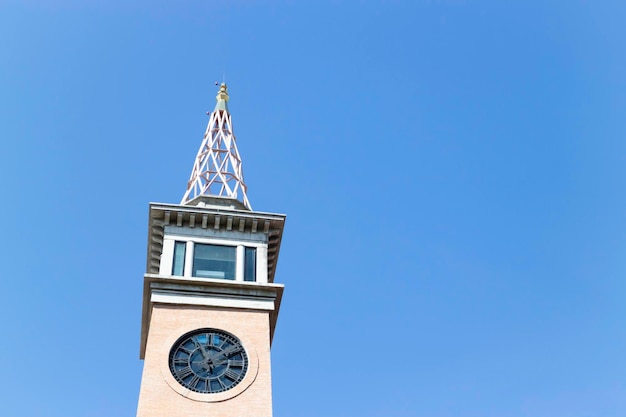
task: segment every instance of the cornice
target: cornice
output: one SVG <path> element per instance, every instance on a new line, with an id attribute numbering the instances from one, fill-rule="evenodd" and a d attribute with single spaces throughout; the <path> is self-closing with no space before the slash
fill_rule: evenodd
<path id="1" fill-rule="evenodd" d="M 272 341 L 281 303 L 284 288 L 282 284 L 231 281 L 227 280 L 200 278 L 189 278 L 174 276 L 167 276 L 149 273 L 144 275 L 144 281 L 141 336 L 140 345 L 140 359 L 144 358 L 153 305 L 158 304 L 172 304 L 199 307 L 205 306 L 231 309 L 262 310 L 269 312 L 270 324 L 270 343 Z"/>
<path id="2" fill-rule="evenodd" d="M 282 214 L 260 212 L 215 206 L 207 207 L 160 203 L 150 203 L 149 218 L 146 273 L 156 275 L 159 271 L 161 256 L 163 248 L 164 227 L 169 225 L 173 226 L 229 231 L 245 232 L 254 234 L 261 233 L 267 235 L 268 250 L 267 269 L 270 284 L 274 279 L 286 216 Z"/>

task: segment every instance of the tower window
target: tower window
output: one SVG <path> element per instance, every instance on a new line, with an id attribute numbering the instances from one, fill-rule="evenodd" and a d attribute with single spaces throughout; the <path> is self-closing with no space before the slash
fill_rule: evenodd
<path id="1" fill-rule="evenodd" d="M 179 276 L 184 276 L 184 264 L 185 258 L 186 242 L 176 241 L 174 248 L 174 257 L 172 265 L 172 275 Z"/>
<path id="2" fill-rule="evenodd" d="M 245 247 L 244 271 L 244 280 L 247 281 L 252 281 L 252 282 L 256 281 L 256 248 Z"/>
<path id="3" fill-rule="evenodd" d="M 205 244 L 195 244 L 193 263 L 193 276 L 207 278 L 215 278 L 233 280 L 235 279 L 236 253 L 236 247 Z"/>

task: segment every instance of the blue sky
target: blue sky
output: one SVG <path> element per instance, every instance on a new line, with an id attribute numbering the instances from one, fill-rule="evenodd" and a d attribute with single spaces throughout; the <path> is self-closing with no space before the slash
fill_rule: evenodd
<path id="1" fill-rule="evenodd" d="M 0 415 L 14 417 L 94 417 L 135 415 L 143 362 L 138 359 L 142 279 L 145 268 L 148 201 L 179 203 L 214 102 L 216 81 L 227 80 L 231 96 L 230 109 L 254 209 L 288 214 L 276 281 L 287 285 L 272 351 L 275 416 L 555 417 L 626 416 L 626 305 L 626 200 L 624 196 L 626 141 L 626 56 L 624 52 L 626 3 L 615 1 L 336 1 L 332 2 L 164 1 L 5 1 L 0 1 L 0 179 L 4 238 L 0 242 L 4 266 L 0 356 L 5 358 Z"/>

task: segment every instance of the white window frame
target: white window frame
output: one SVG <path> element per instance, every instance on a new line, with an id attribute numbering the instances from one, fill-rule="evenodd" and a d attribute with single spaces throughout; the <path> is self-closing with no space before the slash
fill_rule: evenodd
<path id="1" fill-rule="evenodd" d="M 244 282 L 245 254 L 245 247 L 256 248 L 256 283 L 268 283 L 267 270 L 267 243 L 261 242 L 238 240 L 232 240 L 216 238 L 206 238 L 193 236 L 173 234 L 169 234 L 164 237 L 163 246 L 159 271 L 160 275 L 171 275 L 173 263 L 175 241 L 186 242 L 185 264 L 183 277 L 192 278 L 194 249 L 196 244 L 206 244 L 236 247 L 236 260 L 235 281 L 240 282 Z"/>

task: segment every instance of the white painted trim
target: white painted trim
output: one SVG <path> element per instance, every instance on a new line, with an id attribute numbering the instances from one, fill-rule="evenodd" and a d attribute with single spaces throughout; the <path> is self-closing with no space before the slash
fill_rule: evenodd
<path id="1" fill-rule="evenodd" d="M 244 247 L 243 245 L 237 245 L 236 254 L 236 275 L 235 280 L 240 282 L 244 281 L 244 270 L 245 266 L 244 263 L 245 258 Z"/>
<path id="2" fill-rule="evenodd" d="M 268 252 L 267 245 L 257 247 L 256 270 L 256 282 L 263 283 L 263 284 L 268 283 L 268 270 L 267 266 Z"/>
<path id="3" fill-rule="evenodd" d="M 174 246 L 174 241 L 182 241 L 186 242 L 186 247 L 184 273 L 183 277 L 192 277 L 193 267 L 193 257 L 196 243 L 201 244 L 209 244 L 236 247 L 236 273 L 235 280 L 240 282 L 244 281 L 245 257 L 245 247 L 256 248 L 256 282 L 263 283 L 268 283 L 267 261 L 268 243 L 214 238 L 203 238 L 194 236 L 169 234 L 164 238 L 163 251 L 160 266 L 160 275 L 171 275 L 172 269 Z"/>
<path id="4" fill-rule="evenodd" d="M 184 270 L 184 274 L 182 274 L 186 277 L 191 277 L 192 275 L 193 267 L 194 241 L 186 241 L 185 259 Z"/>
<path id="5" fill-rule="evenodd" d="M 161 257 L 159 270 L 161 275 L 171 275 L 172 273 L 173 258 L 175 242 L 174 240 L 169 238 L 165 238 L 163 242 L 163 249 Z"/>
<path id="6" fill-rule="evenodd" d="M 174 294 L 170 292 L 164 291 L 153 290 L 151 296 L 151 302 L 156 303 L 184 305 L 193 305 L 217 307 L 226 307 L 273 311 L 275 307 L 273 300 L 258 300 L 240 299 L 221 297 L 213 297 L 190 295 Z"/>
<path id="7" fill-rule="evenodd" d="M 241 245 L 251 247 L 266 247 L 269 245 L 265 242 L 256 241 L 248 240 L 244 240 L 236 239 L 238 240 L 212 237 L 201 237 L 193 235 L 176 234 L 166 233 L 166 239 L 170 239 L 178 241 L 192 241 L 197 243 L 208 244 L 212 244 L 228 246 L 236 246 Z"/>

